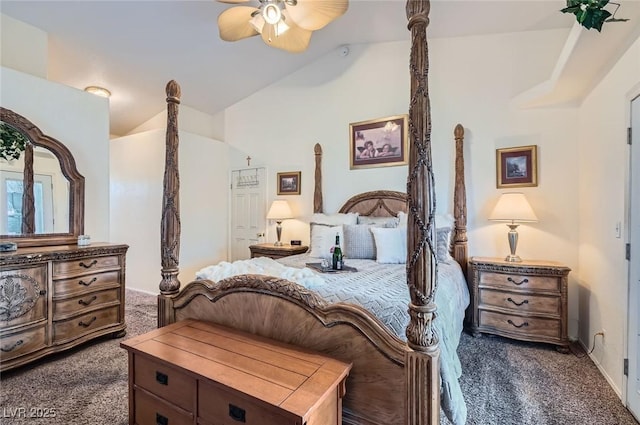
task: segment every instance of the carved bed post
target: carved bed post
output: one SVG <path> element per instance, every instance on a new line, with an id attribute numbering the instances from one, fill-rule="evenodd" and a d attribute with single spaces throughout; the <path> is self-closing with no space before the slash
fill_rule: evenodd
<path id="1" fill-rule="evenodd" d="M 455 219 L 454 241 L 453 254 L 455 259 L 461 265 L 464 275 L 467 276 L 467 263 L 468 259 L 467 250 L 467 244 L 468 240 L 466 230 L 467 221 L 466 198 L 466 194 L 464 168 L 464 156 L 463 152 L 464 140 L 464 128 L 461 124 L 457 124 L 454 131 L 454 135 L 456 144 L 455 167 L 454 215 Z"/>
<path id="2" fill-rule="evenodd" d="M 406 355 L 407 399 L 407 422 L 412 425 L 438 424 L 440 411 L 439 360 L 438 340 L 433 328 L 436 306 L 434 302 L 434 294 L 436 287 L 436 267 L 433 242 L 435 203 L 431 154 L 431 123 L 428 84 L 428 48 L 426 30 L 429 22 L 430 0 L 407 0 L 406 10 L 412 42 L 410 60 L 411 96 L 409 111 L 409 139 L 410 143 L 407 187 L 408 203 L 407 266 L 407 279 L 411 300 L 409 304 L 410 322 L 407 327 L 406 332 L 409 349 Z"/>
<path id="3" fill-rule="evenodd" d="M 178 293 L 181 284 L 178 279 L 179 267 L 179 256 L 181 225 L 180 220 L 179 189 L 179 164 L 178 155 L 179 143 L 177 119 L 181 93 L 180 87 L 176 81 L 172 80 L 166 85 L 167 105 L 167 121 L 166 144 L 163 200 L 161 226 L 161 257 L 162 267 L 161 272 L 162 278 L 159 288 L 161 293 L 158 298 L 158 327 L 164 326 L 169 323 L 170 307 L 166 304 L 171 304 L 170 295 Z"/>
<path id="4" fill-rule="evenodd" d="M 24 158 L 23 181 L 22 212 L 22 226 L 21 230 L 22 234 L 31 234 L 35 233 L 35 209 L 34 186 L 34 157 L 33 146 L 30 142 L 25 144 Z"/>
<path id="5" fill-rule="evenodd" d="M 323 211 L 322 179 L 322 171 L 321 167 L 322 159 L 322 148 L 320 144 L 316 143 L 314 147 L 315 159 L 315 174 L 314 201 L 313 203 L 314 213 L 322 213 Z"/>

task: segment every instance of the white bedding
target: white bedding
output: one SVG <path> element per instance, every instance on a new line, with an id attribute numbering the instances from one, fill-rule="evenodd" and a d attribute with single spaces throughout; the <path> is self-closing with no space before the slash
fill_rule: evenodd
<path id="1" fill-rule="evenodd" d="M 204 268 L 197 273 L 197 278 L 217 281 L 237 274 L 261 274 L 285 278 L 317 292 L 330 303 L 345 302 L 359 305 L 370 311 L 377 317 L 399 338 L 406 342 L 405 330 L 409 320 L 408 309 L 409 295 L 404 264 L 380 264 L 373 260 L 346 259 L 345 265 L 354 267 L 359 271 L 350 273 L 320 273 L 305 267 L 306 263 L 319 262 L 317 258 L 304 254 L 282 258 L 276 261 L 266 257 L 260 257 L 249 260 L 242 260 L 232 263 L 224 262 Z M 441 356 L 442 408 L 449 419 L 456 425 L 465 425 L 467 411 L 458 381 L 461 374 L 461 365 L 456 351 L 461 335 L 465 310 L 469 303 L 469 295 L 467 285 L 460 267 L 454 260 L 438 264 L 438 286 L 435 298 L 437 310 L 434 326 L 439 337 Z"/>

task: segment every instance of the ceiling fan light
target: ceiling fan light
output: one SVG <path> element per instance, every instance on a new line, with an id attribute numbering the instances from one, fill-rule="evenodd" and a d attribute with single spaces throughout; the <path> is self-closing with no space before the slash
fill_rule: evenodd
<path id="1" fill-rule="evenodd" d="M 264 21 L 272 25 L 274 25 L 280 21 L 282 16 L 282 13 L 279 7 L 274 3 L 269 3 L 264 6 L 262 11 L 262 15 L 264 19 Z"/>
<path id="2" fill-rule="evenodd" d="M 262 33 L 263 28 L 265 23 L 265 21 L 261 14 L 256 14 L 251 18 L 249 22 L 254 29 L 259 33 Z"/>

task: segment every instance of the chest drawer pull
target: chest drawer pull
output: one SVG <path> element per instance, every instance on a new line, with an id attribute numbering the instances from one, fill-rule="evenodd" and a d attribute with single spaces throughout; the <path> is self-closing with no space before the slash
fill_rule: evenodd
<path id="1" fill-rule="evenodd" d="M 97 279 L 98 278 L 94 277 L 88 282 L 84 282 L 86 281 L 81 280 L 78 282 L 79 284 L 85 286 L 89 286 L 97 280 Z"/>
<path id="2" fill-rule="evenodd" d="M 89 321 L 85 323 L 86 322 L 80 321 L 78 325 L 85 328 L 90 326 L 97 318 L 96 316 L 93 316 Z"/>
<path id="3" fill-rule="evenodd" d="M 232 404 L 229 404 L 229 415 L 232 419 L 236 421 L 245 423 L 246 422 L 245 415 L 245 410 Z"/>
<path id="4" fill-rule="evenodd" d="M 0 348 L 0 351 L 4 352 L 8 352 L 7 353 L 12 351 L 18 347 L 23 344 L 23 340 L 17 340 L 15 343 L 10 346 L 5 348 L 5 347 Z"/>
<path id="5" fill-rule="evenodd" d="M 507 280 L 512 283 L 519 286 L 520 285 L 522 285 L 523 283 L 527 283 L 530 281 L 526 278 L 525 277 L 522 281 L 518 282 L 515 281 L 510 277 L 509 276 Z"/>
<path id="6" fill-rule="evenodd" d="M 522 324 L 518 325 L 514 323 L 511 319 L 508 319 L 507 322 L 513 326 L 517 328 L 520 328 L 529 326 L 528 322 L 523 322 Z"/>
<path id="7" fill-rule="evenodd" d="M 156 371 L 156 380 L 159 384 L 164 385 L 168 385 L 168 375 L 165 374 L 160 372 Z"/>
<path id="8" fill-rule="evenodd" d="M 88 269 L 92 267 L 97 264 L 98 261 L 94 259 L 91 263 L 87 264 L 83 263 L 85 262 L 80 262 L 79 264 L 80 266 L 85 268 Z"/>
<path id="9" fill-rule="evenodd" d="M 80 304 L 86 306 L 90 305 L 93 302 L 97 299 L 97 296 L 94 295 L 87 301 L 81 299 L 77 302 Z"/>
<path id="10" fill-rule="evenodd" d="M 169 422 L 168 418 L 158 413 L 156 413 L 156 424 L 159 425 L 169 425 Z"/>
<path id="11" fill-rule="evenodd" d="M 526 299 L 519 303 L 515 301 L 510 297 L 506 299 L 515 305 L 518 306 L 522 306 L 524 304 L 528 304 L 528 300 Z"/>

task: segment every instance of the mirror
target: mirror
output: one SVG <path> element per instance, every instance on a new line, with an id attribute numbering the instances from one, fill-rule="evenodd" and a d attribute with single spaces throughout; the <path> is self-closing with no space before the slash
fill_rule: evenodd
<path id="1" fill-rule="evenodd" d="M 65 145 L 53 138 L 43 134 L 36 126 L 24 117 L 8 109 L 0 107 L 0 122 L 2 138 L 0 148 L 0 239 L 6 239 L 17 243 L 19 247 L 70 244 L 76 244 L 78 235 L 84 232 L 84 177 L 78 173 L 73 156 Z"/>

